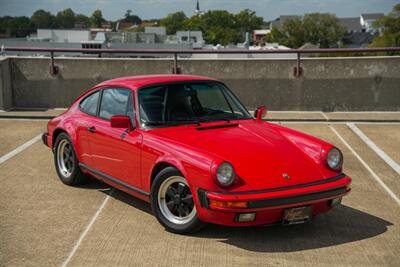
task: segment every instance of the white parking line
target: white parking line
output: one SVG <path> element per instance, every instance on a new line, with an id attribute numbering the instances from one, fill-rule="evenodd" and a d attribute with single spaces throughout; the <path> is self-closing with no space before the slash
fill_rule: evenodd
<path id="1" fill-rule="evenodd" d="M 337 136 L 341 141 L 355 156 L 361 163 L 370 173 L 371 175 L 376 181 L 388 194 L 400 207 L 400 200 L 390 189 L 379 177 L 369 166 L 358 154 L 332 126 L 329 126 L 330 128 Z"/>
<path id="2" fill-rule="evenodd" d="M 27 148 L 35 143 L 41 139 L 41 134 L 38 135 L 27 142 L 19 146 L 10 152 L 0 158 L 0 164 L 1 164 L 15 156 L 23 151 Z"/>
<path id="3" fill-rule="evenodd" d="M 374 150 L 376 154 L 382 158 L 390 167 L 400 175 L 400 165 L 399 165 L 389 156 L 381 149 L 368 137 L 353 123 L 347 123 L 347 125 L 359 138 L 373 150 Z"/>
<path id="4" fill-rule="evenodd" d="M 0 117 L 0 121 L 4 121 L 5 119 L 5 121 L 9 120 L 16 121 L 35 121 L 40 122 L 44 121 L 48 122 L 50 120 L 48 119 L 34 119 L 18 118 L 12 118 Z"/>
<path id="5" fill-rule="evenodd" d="M 74 255 L 87 234 L 97 219 L 99 215 L 106 205 L 114 191 L 114 189 L 113 189 L 109 192 L 111 193 L 107 195 L 92 218 L 89 223 L 81 234 L 79 238 L 70 252 L 68 256 L 62 264 L 61 267 L 66 267 Z"/>
<path id="6" fill-rule="evenodd" d="M 330 120 L 329 119 L 324 112 L 321 111 L 320 113 L 326 120 Z"/>

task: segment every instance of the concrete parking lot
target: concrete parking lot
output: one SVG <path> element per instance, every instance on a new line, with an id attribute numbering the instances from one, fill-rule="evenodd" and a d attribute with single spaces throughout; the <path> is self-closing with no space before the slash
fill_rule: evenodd
<path id="1" fill-rule="evenodd" d="M 291 266 L 304 265 L 400 266 L 400 172 L 400 121 L 400 113 L 342 114 L 308 113 L 272 113 L 269 117 L 288 127 L 306 132 L 335 144 L 343 151 L 345 159 L 344 172 L 353 178 L 352 191 L 344 200 L 341 206 L 329 213 L 318 217 L 310 223 L 302 225 L 241 228 L 233 228 L 211 225 L 199 233 L 189 236 L 176 235 L 166 232 L 152 215 L 149 205 L 122 192 L 97 182 L 81 187 L 67 187 L 59 181 L 55 171 L 51 151 L 41 143 L 37 136 L 46 128 L 46 119 L 31 119 L 27 120 L 4 118 L 0 119 L 0 172 L 1 181 L 0 208 L 0 266 L 181 266 Z"/>

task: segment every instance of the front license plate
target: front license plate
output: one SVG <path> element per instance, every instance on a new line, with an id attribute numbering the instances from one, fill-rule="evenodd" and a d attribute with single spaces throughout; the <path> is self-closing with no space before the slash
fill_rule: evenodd
<path id="1" fill-rule="evenodd" d="M 301 207 L 291 208 L 285 210 L 284 212 L 283 221 L 284 224 L 296 224 L 303 223 L 311 219 L 312 217 L 312 210 L 311 206 L 305 206 Z"/>

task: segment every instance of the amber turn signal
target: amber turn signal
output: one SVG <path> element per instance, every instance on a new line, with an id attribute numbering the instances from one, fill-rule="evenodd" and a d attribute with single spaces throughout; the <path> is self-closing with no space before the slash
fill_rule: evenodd
<path id="1" fill-rule="evenodd" d="M 246 201 L 223 201 L 211 199 L 210 198 L 209 203 L 210 207 L 223 208 L 236 208 L 243 209 L 248 208 L 248 202 Z"/>

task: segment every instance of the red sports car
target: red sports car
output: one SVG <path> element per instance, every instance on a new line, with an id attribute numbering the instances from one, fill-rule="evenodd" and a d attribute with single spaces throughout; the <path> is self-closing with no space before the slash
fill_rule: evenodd
<path id="1" fill-rule="evenodd" d="M 55 167 L 61 181 L 68 185 L 76 185 L 85 181 L 88 174 L 112 186 L 150 203 L 157 220 L 168 230 L 177 233 L 186 233 L 198 231 L 206 222 L 231 226 L 245 226 L 277 223 L 292 224 L 306 222 L 314 216 L 328 211 L 341 202 L 341 198 L 350 191 L 351 178 L 342 173 L 343 155 L 336 147 L 316 138 L 263 120 L 266 113 L 265 107 L 257 108 L 254 118 L 225 84 L 209 77 L 181 75 L 154 75 L 114 79 L 101 83 L 80 96 L 65 113 L 48 122 L 48 132 L 43 134 L 43 142 L 53 150 Z"/>

